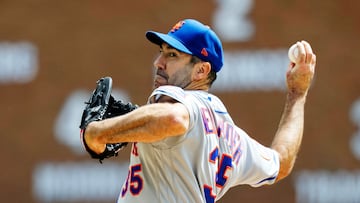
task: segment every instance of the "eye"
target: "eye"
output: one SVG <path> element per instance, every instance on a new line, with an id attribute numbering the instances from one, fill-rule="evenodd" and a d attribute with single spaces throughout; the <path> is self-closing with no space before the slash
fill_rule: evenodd
<path id="1" fill-rule="evenodd" d="M 170 57 L 177 57 L 177 54 L 174 52 L 169 52 L 168 55 Z"/>

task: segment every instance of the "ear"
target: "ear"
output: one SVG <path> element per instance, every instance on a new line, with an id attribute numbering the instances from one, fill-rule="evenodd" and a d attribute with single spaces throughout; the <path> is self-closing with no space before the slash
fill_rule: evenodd
<path id="1" fill-rule="evenodd" d="M 198 80 L 207 79 L 209 72 L 210 74 L 211 68 L 211 64 L 208 62 L 203 62 L 195 64 L 193 75 L 193 79 L 197 81 Z"/>

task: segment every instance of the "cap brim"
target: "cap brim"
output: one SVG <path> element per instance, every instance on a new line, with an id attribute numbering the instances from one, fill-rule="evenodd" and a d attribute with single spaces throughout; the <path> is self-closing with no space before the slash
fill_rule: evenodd
<path id="1" fill-rule="evenodd" d="M 165 42 L 166 43 L 170 45 L 172 47 L 180 51 L 188 54 L 192 54 L 192 52 L 183 45 L 180 41 L 173 37 L 167 34 L 160 33 L 152 31 L 149 31 L 145 33 L 148 40 L 155 44 L 160 45 Z"/>

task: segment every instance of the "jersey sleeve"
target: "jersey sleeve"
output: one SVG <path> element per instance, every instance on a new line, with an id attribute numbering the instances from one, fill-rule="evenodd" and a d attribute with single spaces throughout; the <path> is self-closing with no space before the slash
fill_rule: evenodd
<path id="1" fill-rule="evenodd" d="M 275 181 L 279 171 L 280 166 L 279 157 L 278 153 L 274 150 L 259 143 L 248 135 L 242 130 L 238 127 L 238 131 L 241 135 L 241 147 L 242 155 L 238 164 L 235 168 L 236 172 L 233 174 L 237 174 L 235 179 L 236 181 L 235 185 L 243 184 L 247 184 L 253 187 L 257 187 L 268 184 L 273 184 Z"/>
<path id="2" fill-rule="evenodd" d="M 155 89 L 150 96 L 148 100 L 148 103 L 154 103 L 151 101 L 155 101 L 156 102 L 160 97 L 164 95 L 172 98 L 178 101 L 178 102 L 185 103 L 186 94 L 184 90 L 182 88 L 174 86 L 169 86 L 165 85 L 167 86 L 161 86 Z"/>

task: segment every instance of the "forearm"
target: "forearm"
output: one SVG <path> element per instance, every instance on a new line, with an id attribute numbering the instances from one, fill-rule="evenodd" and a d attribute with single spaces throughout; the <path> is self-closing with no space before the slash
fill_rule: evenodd
<path id="1" fill-rule="evenodd" d="M 280 159 L 280 169 L 277 181 L 287 176 L 291 171 L 294 165 L 296 158 L 298 152 L 301 144 L 303 134 L 304 122 L 304 108 L 306 99 L 306 95 L 298 96 L 288 93 L 285 107 L 279 125 L 278 129 L 275 136 L 271 147 L 279 153 Z"/>
<path id="2" fill-rule="evenodd" d="M 178 104 L 163 104 L 153 104 L 144 106 L 124 115 L 96 122 L 90 123 L 86 131 L 87 141 L 91 144 L 102 145 L 108 143 L 131 142 L 151 142 L 158 141 L 166 137 L 179 135 L 184 133 L 188 125 L 188 119 L 184 113 L 182 107 Z"/>

